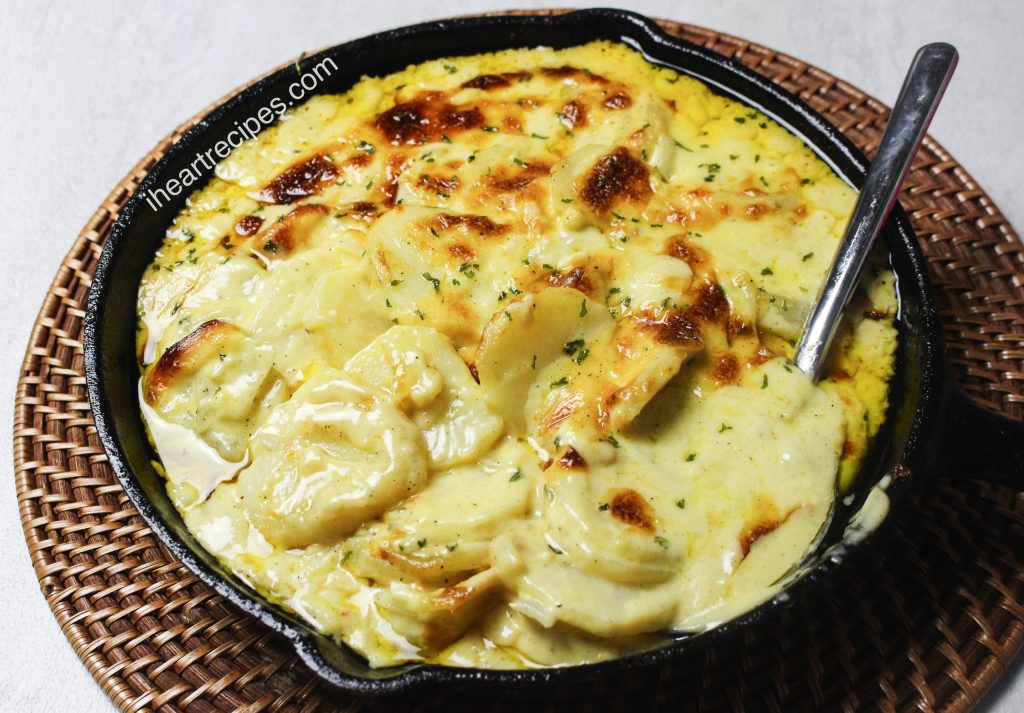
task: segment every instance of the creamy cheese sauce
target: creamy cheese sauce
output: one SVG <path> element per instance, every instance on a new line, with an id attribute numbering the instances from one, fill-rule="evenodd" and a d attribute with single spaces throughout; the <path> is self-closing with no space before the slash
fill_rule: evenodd
<path id="1" fill-rule="evenodd" d="M 344 95 L 315 97 L 225 159 L 176 219 L 139 289 L 139 351 L 142 409 L 174 502 L 199 541 L 256 590 L 362 653 L 374 667 L 421 659 L 457 666 L 517 668 L 591 662 L 657 645 L 660 631 L 705 629 L 743 613 L 778 591 L 778 581 L 800 561 L 826 522 L 835 494 L 847 488 L 884 417 L 896 343 L 894 276 L 877 260 L 850 310 L 822 383 L 814 384 L 790 364 L 795 340 L 852 208 L 855 193 L 796 138 L 757 111 L 714 94 L 697 81 L 651 65 L 625 46 L 600 42 L 565 50 L 533 49 L 428 62 L 383 78 L 365 78 Z"/>

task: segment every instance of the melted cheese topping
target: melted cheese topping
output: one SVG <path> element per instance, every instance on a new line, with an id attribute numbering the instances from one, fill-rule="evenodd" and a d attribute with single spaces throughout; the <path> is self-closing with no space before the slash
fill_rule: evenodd
<path id="1" fill-rule="evenodd" d="M 895 347 L 893 275 L 877 265 L 852 307 L 824 381 L 815 386 L 789 363 L 796 337 L 853 205 L 854 193 L 796 138 L 755 110 L 713 94 L 699 82 L 651 65 L 625 46 L 601 42 L 564 50 L 534 49 L 428 62 L 384 78 L 365 78 L 344 95 L 316 97 L 231 155 L 177 217 L 139 290 L 143 410 L 177 507 L 201 543 L 256 589 L 364 654 L 374 667 L 421 659 L 459 666 L 524 667 L 590 662 L 657 645 L 659 631 L 700 629 L 736 616 L 768 598 L 816 539 L 835 497 L 837 477 L 845 488 L 884 416 Z"/>

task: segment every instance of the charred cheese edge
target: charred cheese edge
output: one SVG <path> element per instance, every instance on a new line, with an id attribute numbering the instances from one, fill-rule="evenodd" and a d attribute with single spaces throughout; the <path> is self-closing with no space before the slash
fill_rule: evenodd
<path id="1" fill-rule="evenodd" d="M 562 50 L 540 48 L 431 61 L 382 78 L 365 78 L 343 95 L 315 97 L 230 155 L 176 218 L 140 286 L 138 346 L 143 411 L 175 504 L 201 543 L 251 586 L 382 666 L 415 660 L 494 668 L 549 666 L 604 660 L 658 644 L 660 632 L 711 627 L 764 601 L 812 543 L 832 504 L 837 477 L 846 489 L 885 415 L 896 342 L 894 277 L 881 258 L 875 261 L 844 324 L 824 380 L 815 386 L 789 363 L 798 332 L 852 209 L 855 193 L 800 141 L 766 116 L 615 43 L 598 42 Z"/>

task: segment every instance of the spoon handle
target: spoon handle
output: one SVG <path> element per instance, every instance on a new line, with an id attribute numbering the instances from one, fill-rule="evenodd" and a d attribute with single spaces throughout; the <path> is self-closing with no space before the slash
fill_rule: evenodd
<path id="1" fill-rule="evenodd" d="M 828 274 L 806 320 L 796 351 L 795 363 L 801 370 L 817 379 L 843 313 L 853 293 L 872 246 L 897 198 L 898 193 L 908 173 L 913 159 L 957 64 L 958 54 L 954 47 L 944 42 L 924 45 L 917 53 L 909 70 L 882 137 L 875 159 L 870 166 L 853 213 Z"/>

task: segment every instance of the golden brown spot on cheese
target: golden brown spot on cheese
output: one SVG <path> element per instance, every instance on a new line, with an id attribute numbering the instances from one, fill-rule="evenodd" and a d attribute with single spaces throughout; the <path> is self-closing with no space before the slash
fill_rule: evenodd
<path id="1" fill-rule="evenodd" d="M 694 270 L 701 267 L 705 267 L 710 264 L 710 256 L 706 251 L 699 247 L 692 245 L 686 237 L 681 235 L 670 238 L 666 250 L 666 254 L 677 259 L 683 260 Z"/>
<path id="2" fill-rule="evenodd" d="M 852 455 L 858 451 L 856 444 L 846 439 L 843 444 L 842 453 L 844 457 L 848 457 Z"/>
<path id="3" fill-rule="evenodd" d="M 463 108 L 454 106 L 448 102 L 445 94 L 440 92 L 423 92 L 410 101 L 398 104 L 378 115 L 374 124 L 388 142 L 394 146 L 405 145 L 419 145 L 432 141 L 439 141 L 442 135 L 472 129 L 484 124 L 484 116 L 477 107 Z"/>
<path id="4" fill-rule="evenodd" d="M 615 494 L 610 503 L 610 512 L 613 517 L 628 525 L 634 526 L 646 531 L 653 531 L 655 517 L 652 509 L 643 496 L 635 490 L 629 489 L 623 489 Z"/>
<path id="5" fill-rule="evenodd" d="M 748 219 L 757 220 L 773 212 L 772 207 L 764 203 L 752 203 L 747 206 L 744 211 L 744 214 Z"/>
<path id="6" fill-rule="evenodd" d="M 864 317 L 868 319 L 877 321 L 885 319 L 889 316 L 886 311 L 875 308 L 868 309 L 864 313 Z"/>
<path id="7" fill-rule="evenodd" d="M 713 323 L 719 322 L 729 314 L 729 304 L 721 285 L 706 280 L 697 290 L 697 298 L 692 307 L 692 312 L 694 316 L 706 322 Z"/>
<path id="8" fill-rule="evenodd" d="M 552 274 L 548 279 L 548 283 L 556 287 L 570 288 L 575 289 L 589 296 L 593 296 L 594 290 L 594 286 L 587 274 L 587 268 L 583 266 L 576 266 L 566 271 Z"/>
<path id="9" fill-rule="evenodd" d="M 745 558 L 753 546 L 759 539 L 773 532 L 787 521 L 798 508 L 794 507 L 782 517 L 778 517 L 778 509 L 773 502 L 767 510 L 773 514 L 763 512 L 761 518 L 746 526 L 740 536 L 740 545 L 742 554 Z"/>
<path id="10" fill-rule="evenodd" d="M 428 189 L 438 194 L 450 195 L 455 190 L 459 187 L 460 183 L 456 175 L 445 177 L 427 174 L 421 174 L 417 182 L 420 186 Z"/>
<path id="11" fill-rule="evenodd" d="M 740 539 L 741 550 L 744 557 L 748 554 L 751 548 L 756 541 L 762 537 L 772 532 L 779 527 L 781 523 L 777 521 L 770 520 L 758 523 L 745 530 Z"/>
<path id="12" fill-rule="evenodd" d="M 613 110 L 617 110 L 627 108 L 632 105 L 632 101 L 629 96 L 622 92 L 616 92 L 603 101 L 603 105 L 606 109 Z"/>
<path id="13" fill-rule="evenodd" d="M 259 231 L 263 224 L 264 220 L 262 217 L 254 215 L 247 215 L 239 220 L 234 227 L 234 231 L 238 236 L 247 237 L 254 235 Z"/>
<path id="14" fill-rule="evenodd" d="M 502 224 L 496 223 L 486 216 L 480 215 L 450 214 L 441 214 L 431 218 L 431 227 L 443 231 L 453 228 L 462 226 L 482 236 L 493 236 L 503 234 L 509 230 L 509 226 Z"/>
<path id="15" fill-rule="evenodd" d="M 558 461 L 558 465 L 564 469 L 570 470 L 574 470 L 586 468 L 586 461 L 573 446 L 568 446 L 563 454 Z"/>
<path id="16" fill-rule="evenodd" d="M 154 403 L 176 375 L 190 368 L 199 351 L 214 341 L 225 332 L 235 328 L 227 323 L 214 319 L 205 322 L 177 342 L 168 347 L 160 357 L 148 375 L 146 381 L 146 398 L 149 403 Z"/>
<path id="17" fill-rule="evenodd" d="M 360 151 L 346 159 L 343 165 L 347 167 L 362 168 L 368 165 L 372 160 L 371 154 L 365 151 Z"/>
<path id="18" fill-rule="evenodd" d="M 350 214 L 353 218 L 369 222 L 382 215 L 374 203 L 366 201 L 361 201 L 350 204 Z"/>
<path id="19" fill-rule="evenodd" d="M 474 315 L 471 309 L 467 303 L 460 299 L 458 295 L 446 297 L 445 303 L 451 313 L 455 317 L 463 318 L 461 323 L 451 327 L 452 331 L 451 335 L 453 340 L 456 340 L 455 334 L 461 334 L 465 335 L 466 341 L 471 340 L 478 336 L 469 325 Z"/>
<path id="20" fill-rule="evenodd" d="M 547 432 L 551 430 L 560 423 L 568 418 L 578 411 L 582 407 L 582 402 L 578 394 L 571 393 L 561 390 L 558 394 L 558 398 L 550 405 L 541 420 L 540 425 L 541 432 Z"/>
<path id="21" fill-rule="evenodd" d="M 406 166 L 407 162 L 407 157 L 401 154 L 396 154 L 389 158 L 385 168 L 385 179 L 383 188 L 384 202 L 386 206 L 393 207 L 396 203 L 400 177 Z"/>
<path id="22" fill-rule="evenodd" d="M 649 198 L 652 194 L 647 167 L 633 156 L 623 146 L 618 148 L 599 159 L 584 180 L 584 184 L 580 192 L 583 200 L 597 212 L 606 212 L 621 199 L 636 202 Z"/>
<path id="23" fill-rule="evenodd" d="M 504 168 L 498 170 L 487 180 L 487 185 L 495 191 L 503 193 L 513 193 L 521 191 L 529 186 L 538 178 L 550 173 L 550 164 L 539 162 L 531 162 L 527 167 L 516 173 L 510 175 Z"/>
<path id="24" fill-rule="evenodd" d="M 558 114 L 559 121 L 567 129 L 572 130 L 585 125 L 587 121 L 586 109 L 581 103 L 575 100 L 572 100 L 563 105 Z"/>
<path id="25" fill-rule="evenodd" d="M 727 326 L 727 334 L 730 339 L 735 339 L 752 333 L 752 328 L 751 324 L 741 319 L 735 319 L 731 318 Z"/>
<path id="26" fill-rule="evenodd" d="M 760 345 L 754 355 L 748 360 L 748 364 L 753 367 L 758 366 L 776 357 L 775 352 L 765 345 Z"/>
<path id="27" fill-rule="evenodd" d="M 723 216 L 728 214 L 729 210 L 727 205 L 719 205 L 715 200 L 711 192 L 702 188 L 698 188 L 687 192 L 680 197 L 679 205 L 674 205 L 667 218 L 669 222 L 689 227 L 710 227 L 718 222 Z"/>
<path id="28" fill-rule="evenodd" d="M 317 154 L 292 165 L 272 180 L 263 189 L 251 195 L 255 200 L 270 204 L 287 204 L 306 197 L 318 194 L 339 175 L 338 167 L 324 155 Z"/>
<path id="29" fill-rule="evenodd" d="M 493 74 L 484 74 L 476 77 L 465 82 L 461 85 L 464 88 L 472 88 L 485 90 L 489 90 L 506 87 L 510 86 L 510 81 L 506 78 L 502 76 Z"/>
<path id="30" fill-rule="evenodd" d="M 447 252 L 451 257 L 464 262 L 476 257 L 476 253 L 471 247 L 461 243 L 452 243 L 447 248 Z"/>
<path id="31" fill-rule="evenodd" d="M 521 174 L 511 178 L 494 178 L 490 180 L 489 185 L 499 192 L 506 193 L 513 193 L 528 187 L 537 177 L 525 174 Z"/>
<path id="32" fill-rule="evenodd" d="M 498 74 L 483 74 L 466 81 L 460 87 L 465 88 L 480 89 L 486 91 L 508 87 L 512 82 L 528 78 L 530 75 L 526 72 L 505 72 Z"/>
<path id="33" fill-rule="evenodd" d="M 804 218 L 808 214 L 808 210 L 806 204 L 799 204 L 794 210 L 794 212 L 798 218 Z"/>
<path id="34" fill-rule="evenodd" d="M 608 84 L 608 79 L 600 75 L 595 74 L 584 69 L 565 65 L 557 67 L 546 67 L 541 69 L 542 74 L 549 77 L 561 79 L 570 78 L 588 80 L 598 84 Z"/>
<path id="35" fill-rule="evenodd" d="M 661 316 L 655 316 L 646 311 L 633 315 L 632 319 L 642 327 L 651 332 L 656 340 L 660 343 L 698 349 L 703 343 L 699 327 L 690 316 L 687 310 L 679 309 L 665 311 Z"/>
<path id="36" fill-rule="evenodd" d="M 738 378 L 740 366 L 738 360 L 733 354 L 726 353 L 716 356 L 713 361 L 712 372 L 713 378 L 719 383 L 724 385 L 734 383 Z"/>
<path id="37" fill-rule="evenodd" d="M 737 317 L 730 317 L 726 326 L 727 335 L 731 339 L 733 339 L 753 333 L 752 325 L 741 318 Z"/>
<path id="38" fill-rule="evenodd" d="M 309 224 L 317 217 L 329 213 L 327 206 L 319 204 L 305 204 L 297 207 L 257 236 L 254 248 L 258 249 L 265 257 L 284 256 L 298 248 L 307 236 Z"/>
<path id="39" fill-rule="evenodd" d="M 479 385 L 480 381 L 477 368 L 475 362 L 468 362 L 467 366 L 474 380 L 475 380 Z"/>

